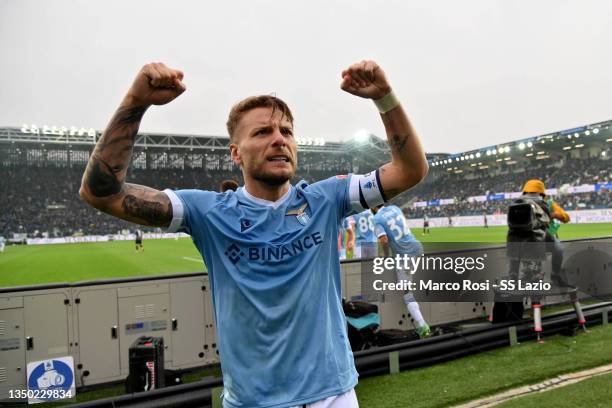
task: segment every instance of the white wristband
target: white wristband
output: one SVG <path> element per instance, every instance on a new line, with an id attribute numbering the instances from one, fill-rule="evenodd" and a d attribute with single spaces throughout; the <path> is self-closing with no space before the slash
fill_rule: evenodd
<path id="1" fill-rule="evenodd" d="M 374 103 L 378 109 L 381 114 L 384 114 L 390 111 L 400 105 L 400 103 L 393 91 L 391 91 L 383 97 L 379 99 L 374 100 Z"/>

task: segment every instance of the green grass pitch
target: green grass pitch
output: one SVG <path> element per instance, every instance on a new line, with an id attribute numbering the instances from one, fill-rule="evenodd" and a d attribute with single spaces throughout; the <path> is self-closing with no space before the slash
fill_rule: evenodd
<path id="1" fill-rule="evenodd" d="M 190 239 L 170 239 L 156 240 L 150 239 L 144 241 L 145 251 L 137 254 L 133 241 L 119 241 L 99 243 L 18 246 L 8 246 L 4 253 L 0 253 L 0 287 L 42 284 L 60 282 L 71 282 L 190 272 L 199 272 L 205 270 L 202 260 Z M 422 235 L 422 229 L 412 229 L 417 238 L 424 242 L 505 242 L 506 227 L 493 227 L 486 229 L 482 227 L 453 227 L 451 228 L 432 228 L 430 234 Z M 560 233 L 561 239 L 588 238 L 602 236 L 612 236 L 612 223 L 604 224 L 570 224 L 562 227 Z"/>

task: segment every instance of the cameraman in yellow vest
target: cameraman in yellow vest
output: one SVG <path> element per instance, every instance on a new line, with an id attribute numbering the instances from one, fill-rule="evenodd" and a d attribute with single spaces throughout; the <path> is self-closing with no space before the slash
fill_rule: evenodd
<path id="1" fill-rule="evenodd" d="M 542 180 L 532 179 L 526 182 L 523 188 L 523 195 L 531 195 L 536 196 L 545 202 L 551 221 L 550 225 L 547 230 L 545 238 L 545 242 L 549 242 L 553 244 L 551 249 L 552 255 L 552 278 L 553 282 L 563 286 L 567 284 L 560 276 L 563 259 L 563 246 L 558 237 L 558 233 L 561 223 L 567 223 L 571 220 L 569 214 L 554 201 L 551 197 L 547 197 L 545 193 L 545 186 Z"/>

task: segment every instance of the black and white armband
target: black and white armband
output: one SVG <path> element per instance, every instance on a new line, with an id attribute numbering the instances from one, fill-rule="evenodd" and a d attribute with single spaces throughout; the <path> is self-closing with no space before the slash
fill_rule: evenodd
<path id="1" fill-rule="evenodd" d="M 386 202 L 386 198 L 380 182 L 379 170 L 378 169 L 364 175 L 359 175 L 355 174 L 351 175 L 349 186 L 349 195 L 351 206 L 355 211 L 360 212 L 369 208 L 373 208 Z"/>

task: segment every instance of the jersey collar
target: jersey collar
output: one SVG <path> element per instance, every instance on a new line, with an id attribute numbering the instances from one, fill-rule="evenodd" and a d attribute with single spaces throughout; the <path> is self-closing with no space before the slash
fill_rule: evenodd
<path id="1" fill-rule="evenodd" d="M 271 201 L 259 198 L 252 195 L 243 187 L 239 187 L 237 192 L 241 194 L 244 198 L 253 203 L 266 206 L 270 206 L 274 209 L 276 209 L 286 202 L 289 198 L 294 188 L 291 184 L 290 187 L 286 193 L 276 201 Z"/>

